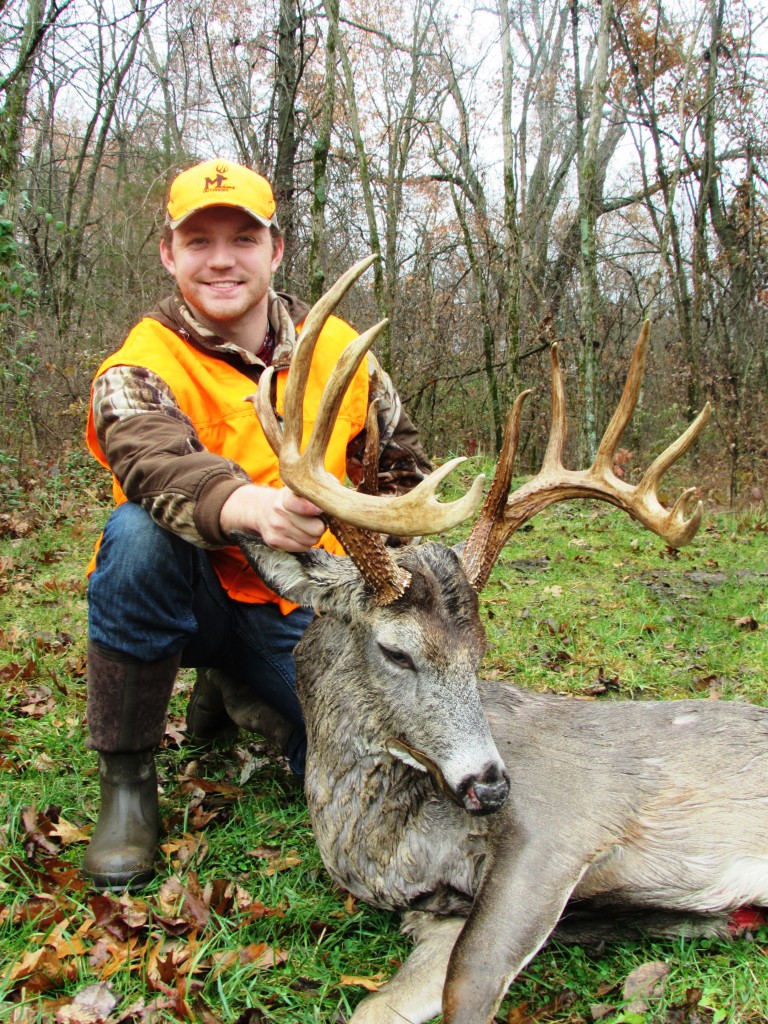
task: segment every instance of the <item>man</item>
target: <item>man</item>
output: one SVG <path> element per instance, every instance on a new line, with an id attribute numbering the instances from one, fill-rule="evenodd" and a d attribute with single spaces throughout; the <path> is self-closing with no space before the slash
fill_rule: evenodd
<path id="1" fill-rule="evenodd" d="M 318 545 L 341 552 L 314 505 L 281 485 L 276 461 L 248 401 L 265 366 L 275 365 L 279 393 L 295 346 L 295 329 L 307 312 L 306 305 L 270 287 L 284 250 L 268 181 L 243 166 L 216 159 L 185 171 L 172 182 L 160 254 L 163 265 L 175 280 L 176 290 L 135 326 L 120 349 L 101 364 L 93 383 L 87 437 L 92 454 L 112 472 L 116 504 L 97 547 L 89 577 L 88 704 L 89 745 L 99 753 L 101 810 L 84 862 L 84 871 L 101 887 L 139 889 L 151 879 L 158 834 L 158 804 L 153 750 L 162 740 L 169 699 L 179 665 L 200 667 L 187 714 L 187 731 L 194 741 L 209 742 L 241 725 L 264 734 L 281 748 L 294 772 L 302 774 L 306 738 L 294 686 L 293 650 L 312 614 L 280 599 L 256 576 L 230 538 L 233 531 L 258 534 L 274 548 L 297 552 Z M 409 490 L 432 468 L 387 376 L 371 356 L 356 375 L 339 411 L 328 452 L 334 474 L 359 479 L 368 405 L 377 398 L 380 441 L 380 490 L 393 493 Z M 304 415 L 312 421 L 323 386 L 340 352 L 357 333 L 339 318 L 330 317 L 318 341 Z"/>

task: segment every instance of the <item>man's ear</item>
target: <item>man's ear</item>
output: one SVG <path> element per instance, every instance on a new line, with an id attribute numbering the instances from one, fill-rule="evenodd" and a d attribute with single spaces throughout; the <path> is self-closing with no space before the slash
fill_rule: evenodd
<path id="1" fill-rule="evenodd" d="M 274 275 L 282 260 L 284 252 L 284 241 L 282 236 L 273 236 L 272 240 L 273 248 L 273 255 L 271 265 L 271 270 Z"/>
<path id="2" fill-rule="evenodd" d="M 169 274 L 175 277 L 175 261 L 173 257 L 171 246 L 167 245 L 165 239 L 161 239 L 160 244 L 160 256 L 162 264 Z"/>

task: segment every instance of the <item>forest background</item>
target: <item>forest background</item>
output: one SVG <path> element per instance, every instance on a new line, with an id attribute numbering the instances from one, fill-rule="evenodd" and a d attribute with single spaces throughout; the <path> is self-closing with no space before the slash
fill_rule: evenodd
<path id="1" fill-rule="evenodd" d="M 631 345 L 645 319 L 652 320 L 652 348 L 641 405 L 620 454 L 620 472 L 630 478 L 711 400 L 714 418 L 688 467 L 711 504 L 763 504 L 768 460 L 768 183 L 766 9 L 762 0 L 497 0 L 481 7 L 439 0 L 265 0 L 0 0 L 0 486 L 16 496 L 81 446 L 92 371 L 168 286 L 156 253 L 168 183 L 179 170 L 211 155 L 247 163 L 274 182 L 287 253 L 276 284 L 312 300 L 361 255 L 379 253 L 375 274 L 347 300 L 343 312 L 360 330 L 385 315 L 391 324 L 377 347 L 434 456 L 497 451 L 507 408 L 521 387 L 547 381 L 547 346 L 559 339 L 567 369 L 573 458 L 584 465 L 616 403 Z M 547 400 L 532 404 L 525 426 L 521 472 L 541 459 L 549 413 Z"/>

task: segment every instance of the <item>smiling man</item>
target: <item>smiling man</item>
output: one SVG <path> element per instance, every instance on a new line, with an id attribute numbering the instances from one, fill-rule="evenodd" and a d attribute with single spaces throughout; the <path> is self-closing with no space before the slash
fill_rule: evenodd
<path id="1" fill-rule="evenodd" d="M 278 598 L 255 574 L 231 540 L 232 531 L 256 533 L 274 548 L 299 552 L 316 545 L 341 552 L 314 505 L 282 486 L 276 460 L 247 399 L 266 366 L 274 365 L 280 392 L 308 306 L 270 286 L 284 251 L 271 187 L 263 177 L 244 167 L 218 158 L 181 173 L 171 185 L 160 256 L 177 289 L 134 327 L 119 350 L 104 360 L 93 382 L 87 434 L 90 451 L 112 474 L 116 507 L 108 519 L 89 570 L 88 721 L 90 747 L 98 751 L 101 808 L 83 868 L 99 887 L 141 889 L 151 878 L 159 830 L 154 748 L 162 741 L 169 699 L 179 666 L 199 668 L 187 715 L 187 733 L 193 742 L 206 743 L 232 735 L 238 725 L 259 732 L 282 751 L 295 773 L 302 774 L 306 736 L 295 692 L 292 652 L 312 615 Z M 380 442 L 379 485 L 382 494 L 411 490 L 431 467 L 389 378 L 371 355 L 357 374 L 336 418 L 327 465 L 340 479 L 361 477 L 367 407 L 376 398 Z M 332 316 L 321 333 L 313 361 L 315 391 L 308 394 L 305 408 L 310 423 L 323 386 L 344 346 L 357 334 L 346 322 Z"/>

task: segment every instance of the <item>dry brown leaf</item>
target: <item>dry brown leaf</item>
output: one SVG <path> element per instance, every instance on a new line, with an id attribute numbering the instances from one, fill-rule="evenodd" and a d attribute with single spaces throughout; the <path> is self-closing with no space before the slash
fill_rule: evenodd
<path id="1" fill-rule="evenodd" d="M 25 990 L 30 993 L 41 993 L 60 986 L 73 980 L 77 975 L 78 968 L 75 962 L 68 959 L 65 963 L 50 948 L 42 947 L 35 950 L 27 950 L 22 958 L 12 966 L 9 976 L 10 980 L 17 981 L 23 979 Z"/>
<path id="2" fill-rule="evenodd" d="M 222 954 L 214 954 L 212 958 L 217 967 L 213 975 L 214 979 L 234 964 L 251 966 L 255 971 L 273 967 L 286 962 L 289 957 L 288 951 L 271 947 L 264 943 L 253 943 L 248 946 L 234 950 L 229 950 Z"/>
<path id="3" fill-rule="evenodd" d="M 50 835 L 56 836 L 60 839 L 63 846 L 67 846 L 74 843 L 79 843 L 88 842 L 90 834 L 92 830 L 90 826 L 84 829 L 71 823 L 60 817 L 57 822 L 50 832 Z"/>
<path id="4" fill-rule="evenodd" d="M 232 784 L 214 781 L 198 778 L 190 778 L 185 780 L 181 787 L 183 792 L 187 792 L 191 790 L 200 790 L 206 794 L 219 794 L 234 799 L 238 799 L 244 795 L 241 788 Z"/>
<path id="5" fill-rule="evenodd" d="M 179 839 L 170 840 L 161 845 L 160 849 L 172 860 L 173 867 L 177 870 L 192 863 L 200 864 L 208 853 L 209 845 L 203 833 L 192 835 L 187 833 Z"/>
<path id="6" fill-rule="evenodd" d="M 356 898 L 353 894 L 349 893 L 346 897 L 344 903 L 344 909 L 347 914 L 353 914 L 358 912 L 358 906 Z"/>
<path id="7" fill-rule="evenodd" d="M 66 918 L 59 922 L 45 937 L 44 944 L 54 949 L 57 955 L 61 958 L 68 956 L 80 956 L 85 953 L 86 948 L 79 935 L 70 931 L 71 923 L 70 919 Z"/>
<path id="8" fill-rule="evenodd" d="M 83 989 L 75 995 L 71 1002 L 58 1008 L 54 1016 L 55 1024 L 99 1024 L 108 1018 L 118 1001 L 109 986 L 103 983 L 97 983 Z"/>
<path id="9" fill-rule="evenodd" d="M 735 624 L 738 628 L 750 631 L 756 631 L 759 627 L 759 623 L 753 616 L 750 615 L 735 619 Z"/>
<path id="10" fill-rule="evenodd" d="M 386 975 L 381 972 L 373 976 L 366 977 L 342 975 L 339 979 L 339 984 L 345 986 L 363 987 L 369 991 L 373 992 L 377 991 L 383 985 L 386 980 Z"/>
<path id="11" fill-rule="evenodd" d="M 667 977 L 670 971 L 669 965 L 660 961 L 653 961 L 642 964 L 628 975 L 623 986 L 622 997 L 629 1003 L 625 1008 L 627 1012 L 642 1013 L 647 1010 L 647 1000 L 657 998 L 661 995 Z"/>
<path id="12" fill-rule="evenodd" d="M 98 894 L 89 899 L 89 904 L 97 925 L 104 927 L 107 932 L 119 940 L 125 940 L 132 934 L 146 926 L 149 917 L 149 913 L 146 903 L 142 900 L 124 892 L 118 899 L 108 895 Z"/>
<path id="13" fill-rule="evenodd" d="M 201 931 L 207 924 L 210 918 L 210 908 L 208 904 L 210 897 L 210 890 L 207 895 L 202 889 L 194 872 L 189 872 L 186 878 L 186 884 L 177 876 L 172 876 L 164 881 L 158 894 L 158 901 L 165 917 L 159 920 L 165 929 L 178 934 L 180 930 L 187 930 L 191 927 Z"/>
<path id="14" fill-rule="evenodd" d="M 302 863 L 302 859 L 294 849 L 285 853 L 278 847 L 273 847 L 262 845 L 249 852 L 249 856 L 258 857 L 269 861 L 268 867 L 260 870 L 260 874 L 271 876 L 276 872 L 290 869 Z"/>
<path id="15" fill-rule="evenodd" d="M 590 1005 L 590 1014 L 595 1022 L 604 1018 L 614 1013 L 616 1009 L 615 1005 L 598 1003 Z"/>
<path id="16" fill-rule="evenodd" d="M 507 1019 L 507 1024 L 532 1024 L 532 1019 L 528 1011 L 531 1004 L 527 1000 L 517 1006 L 510 1009 Z"/>

